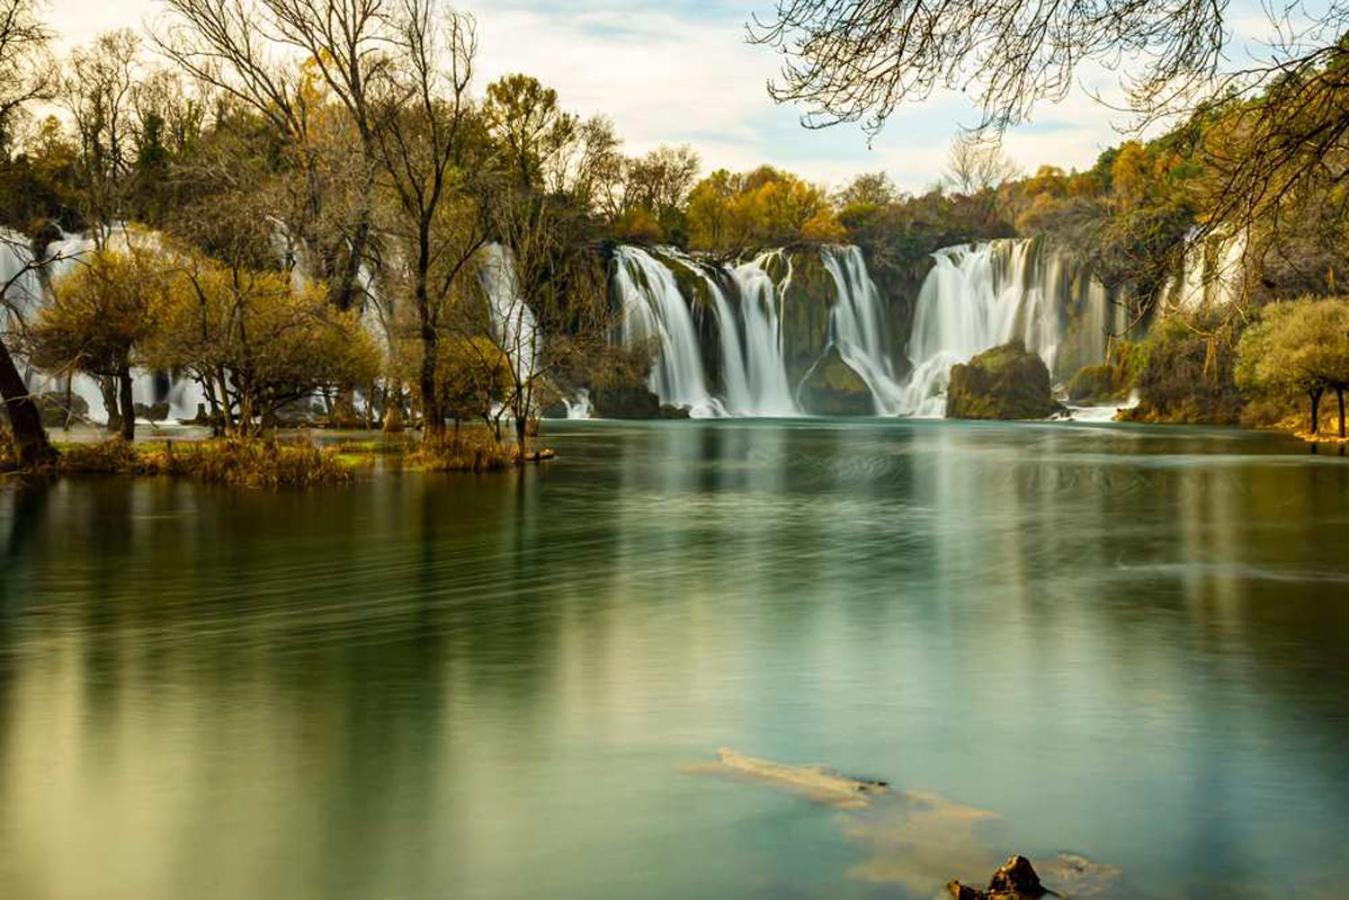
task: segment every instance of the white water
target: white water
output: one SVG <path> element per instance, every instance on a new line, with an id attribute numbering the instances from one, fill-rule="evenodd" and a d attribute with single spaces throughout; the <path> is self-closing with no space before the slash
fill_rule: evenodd
<path id="1" fill-rule="evenodd" d="M 822 248 L 822 259 L 836 286 L 837 299 L 831 311 L 831 337 L 843 360 L 860 375 L 869 388 L 877 415 L 896 415 L 903 410 L 904 391 L 896 378 L 889 349 L 886 345 L 883 318 L 883 300 L 868 272 L 860 249 L 854 246 Z"/>
<path id="2" fill-rule="evenodd" d="M 1054 371 L 1066 339 L 1065 325 L 1070 304 L 1076 303 L 1079 326 L 1073 341 L 1076 364 L 1103 362 L 1110 334 L 1119 325 L 1119 314 L 1098 282 L 1075 286 L 1062 256 L 1043 250 L 1030 240 L 1001 240 L 940 250 L 934 256 L 935 264 L 921 289 L 908 351 L 913 369 L 897 403 L 901 413 L 921 417 L 943 417 L 951 365 L 965 362 L 982 351 L 1019 338 Z"/>
<path id="3" fill-rule="evenodd" d="M 515 256 L 511 249 L 493 242 L 483 249 L 484 259 L 479 271 L 479 281 L 488 302 L 494 335 L 513 368 L 519 385 L 525 385 L 537 373 L 538 333 L 534 315 L 519 291 Z"/>
<path id="4" fill-rule="evenodd" d="M 1168 305 L 1174 309 L 1191 312 L 1209 308 L 1221 308 L 1229 305 L 1241 298 L 1244 288 L 1246 239 L 1244 233 L 1229 237 L 1215 237 L 1204 240 L 1191 236 L 1185 248 L 1182 268 L 1173 281 L 1168 296 Z"/>
<path id="5" fill-rule="evenodd" d="M 743 360 L 744 369 L 743 380 L 748 385 L 749 402 L 739 409 L 731 409 L 734 415 L 770 417 L 788 417 L 800 415 L 786 374 L 781 323 L 782 313 L 781 304 L 791 277 L 790 261 L 787 259 L 787 273 L 781 286 L 775 283 L 766 268 L 782 251 L 774 251 L 732 269 L 732 276 L 737 287 L 744 353 Z M 723 339 L 729 330 L 722 324 Z"/>
<path id="6" fill-rule="evenodd" d="M 725 406 L 708 392 L 698 337 L 687 302 L 680 292 L 673 272 L 641 248 L 619 247 L 615 252 L 613 285 L 623 303 L 621 337 L 624 347 L 633 348 L 654 343 L 656 356 L 648 381 L 649 388 L 666 404 L 688 407 L 694 417 L 712 417 L 726 414 Z"/>
<path id="7" fill-rule="evenodd" d="M 793 281 L 792 257 L 783 250 L 770 251 L 735 266 L 717 265 L 665 247 L 653 254 L 636 246 L 616 249 L 613 285 L 625 311 L 621 335 L 626 347 L 653 341 L 657 352 L 648 386 L 666 404 L 688 407 L 694 417 L 721 416 L 752 417 L 802 416 L 786 360 L 782 310 Z M 836 343 L 844 360 L 856 370 L 870 389 L 877 413 L 895 414 L 901 394 L 885 336 L 882 297 L 868 274 L 860 250 L 854 247 L 825 247 L 819 253 L 835 285 L 836 297 L 830 313 L 829 341 L 817 350 L 820 356 Z M 720 386 L 711 387 L 698 326 L 689 308 L 695 299 L 683 296 L 671 267 L 676 266 L 700 280 L 712 316 L 719 359 Z"/>

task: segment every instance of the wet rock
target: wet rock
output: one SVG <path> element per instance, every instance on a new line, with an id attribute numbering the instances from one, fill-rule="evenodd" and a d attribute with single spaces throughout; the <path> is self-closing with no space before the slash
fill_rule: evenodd
<path id="1" fill-rule="evenodd" d="M 1042 419 L 1060 412 L 1063 407 L 1053 398 L 1049 369 L 1037 354 L 1027 351 L 1022 341 L 1016 340 L 978 354 L 967 364 L 958 364 L 952 367 L 947 394 L 946 414 L 947 418 L 997 420 Z"/>
<path id="2" fill-rule="evenodd" d="M 48 392 L 37 396 L 37 403 L 44 427 L 49 429 L 64 428 L 69 420 L 75 422 L 87 420 L 89 413 L 89 404 L 77 394 L 71 394 L 67 406 L 67 395 L 62 392 Z"/>
<path id="3" fill-rule="evenodd" d="M 667 404 L 662 404 L 659 413 L 661 419 L 689 419 L 691 416 L 691 409 L 687 406 L 679 406 Z"/>
<path id="4" fill-rule="evenodd" d="M 837 347 L 832 344 L 804 377 L 798 390 L 797 400 L 803 411 L 813 415 L 832 416 L 869 416 L 875 413 L 874 402 L 865 381 L 842 357 Z"/>
<path id="5" fill-rule="evenodd" d="M 626 419 L 652 419 L 659 418 L 661 414 L 661 404 L 658 396 L 644 387 L 623 387 L 603 389 L 596 389 L 592 394 L 592 401 L 595 414 L 601 418 Z"/>
<path id="6" fill-rule="evenodd" d="M 543 407 L 540 413 L 540 417 L 544 419 L 564 419 L 568 418 L 568 408 L 566 403 L 559 399 Z"/>
<path id="7" fill-rule="evenodd" d="M 1042 885 L 1030 861 L 1022 856 L 1014 855 L 995 871 L 986 890 L 980 890 L 956 881 L 948 882 L 947 891 L 954 900 L 1029 900 L 1041 897 L 1050 892 Z"/>
<path id="8" fill-rule="evenodd" d="M 135 417 L 155 424 L 165 420 L 169 417 L 170 406 L 166 401 L 148 405 L 141 403 L 134 404 Z"/>

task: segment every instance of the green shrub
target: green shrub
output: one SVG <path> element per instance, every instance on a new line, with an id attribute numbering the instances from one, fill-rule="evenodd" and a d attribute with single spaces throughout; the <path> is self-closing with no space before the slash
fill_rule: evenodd
<path id="1" fill-rule="evenodd" d="M 1178 315 L 1159 320 L 1147 338 L 1126 348 L 1127 368 L 1134 373 L 1133 384 L 1139 395 L 1140 403 L 1125 415 L 1135 421 L 1184 423 L 1236 424 L 1240 419 L 1245 402 L 1234 381 L 1236 331 L 1232 323 L 1189 322 Z"/>

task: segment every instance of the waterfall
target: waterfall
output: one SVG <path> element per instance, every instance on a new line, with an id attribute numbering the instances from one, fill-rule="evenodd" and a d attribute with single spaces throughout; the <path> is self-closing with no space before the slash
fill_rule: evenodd
<path id="1" fill-rule="evenodd" d="M 751 416 L 795 416 L 800 414 L 787 379 L 783 348 L 781 303 L 791 276 L 790 259 L 786 260 L 787 274 L 781 287 L 775 283 L 765 267 L 782 251 L 775 251 L 757 257 L 750 262 L 735 267 L 732 272 L 740 304 L 744 370 L 741 378 L 748 388 L 749 403 L 732 414 Z M 722 324 L 723 337 L 730 331 Z"/>
<path id="2" fill-rule="evenodd" d="M 621 341 L 625 347 L 633 348 L 654 344 L 655 359 L 647 384 L 663 403 L 688 407 L 694 417 L 726 415 L 725 406 L 708 392 L 698 336 L 688 304 L 680 291 L 673 271 L 646 251 L 635 247 L 618 247 L 614 254 L 613 287 L 622 303 Z"/>
<path id="3" fill-rule="evenodd" d="M 26 321 L 35 311 L 42 301 L 42 289 L 39 272 L 33 267 L 34 257 L 27 239 L 23 236 L 7 230 L 0 230 L 0 287 L 3 291 L 3 306 L 0 310 L 0 330 L 8 329 L 7 316 L 14 316 Z"/>
<path id="4" fill-rule="evenodd" d="M 1193 232 L 1187 239 L 1181 267 L 1171 285 L 1166 297 L 1167 305 L 1174 309 L 1189 311 L 1229 305 L 1241 297 L 1244 290 L 1246 238 L 1244 233 L 1233 236 L 1216 236 L 1201 240 Z"/>
<path id="5" fill-rule="evenodd" d="M 982 351 L 1020 337 L 1027 349 L 1042 356 L 1052 373 L 1068 375 L 1080 365 L 1104 361 L 1109 335 L 1120 327 L 1120 310 L 1111 303 L 1106 290 L 1098 283 L 1075 272 L 1062 255 L 1036 240 L 999 240 L 941 250 L 934 254 L 934 266 L 921 289 L 907 355 L 914 367 L 897 404 L 902 413 L 934 418 L 944 414 L 946 388 L 952 364 L 964 362 Z"/>
<path id="6" fill-rule="evenodd" d="M 484 248 L 485 259 L 479 270 L 479 282 L 488 302 L 493 330 L 513 369 L 519 384 L 524 384 L 536 374 L 538 345 L 536 322 L 532 311 L 521 296 L 518 286 L 515 257 L 512 250 L 498 243 L 493 243 Z"/>
<path id="7" fill-rule="evenodd" d="M 842 358 L 866 383 L 871 393 L 876 413 L 882 415 L 895 415 L 903 410 L 904 390 L 896 379 L 889 348 L 886 344 L 883 320 L 883 303 L 880 293 L 867 271 L 861 250 L 855 246 L 822 248 L 822 256 L 825 267 L 835 284 L 837 299 L 831 311 L 831 338 Z"/>

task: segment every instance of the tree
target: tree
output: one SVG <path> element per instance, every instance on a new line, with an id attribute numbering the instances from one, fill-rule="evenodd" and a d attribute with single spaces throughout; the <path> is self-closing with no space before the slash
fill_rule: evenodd
<path id="1" fill-rule="evenodd" d="M 80 261 L 75 270 L 53 281 L 51 302 L 42 308 L 29 334 L 32 360 L 42 369 L 67 376 L 77 371 L 116 383 L 116 404 L 108 409 L 110 428 L 116 426 L 124 440 L 134 440 L 135 414 L 131 370 L 138 365 L 141 348 L 154 331 L 158 295 L 166 289 L 165 262 L 154 245 L 143 235 L 126 234 L 118 249 L 101 248 Z"/>
<path id="2" fill-rule="evenodd" d="M 0 0 L 0 149 L 6 156 L 14 118 L 28 102 L 48 96 L 52 76 L 46 53 L 51 35 L 36 16 L 42 5 L 34 0 Z M 0 393 L 18 449 L 21 466 L 30 467 L 45 464 L 56 456 L 47 438 L 40 414 L 6 344 L 6 334 L 0 334 Z M 8 311 L 13 291 L 32 274 L 35 264 L 29 252 L 24 263 L 0 285 L 0 316 Z M 10 244 L 8 236 L 0 238 Z"/>
<path id="3" fill-rule="evenodd" d="M 477 46 L 473 18 L 450 11 L 441 19 L 430 0 L 402 0 L 402 17 L 398 24 L 396 48 L 400 65 L 385 70 L 386 83 L 380 86 L 378 115 L 382 124 L 375 136 L 383 183 L 392 196 L 390 230 L 402 240 L 421 345 L 419 385 L 426 440 L 436 440 L 443 434 L 445 416 L 439 396 L 441 380 L 437 372 L 442 316 L 462 274 L 487 240 L 485 206 L 475 197 L 486 149 L 481 122 L 467 96 Z"/>
<path id="4" fill-rule="evenodd" d="M 519 186 L 526 191 L 551 187 L 546 182 L 547 170 L 557 168 L 556 163 L 574 143 L 581 125 L 577 117 L 560 109 L 556 91 L 545 86 L 533 77 L 512 73 L 487 86 L 484 113 L 489 131 L 501 147 L 507 170 L 513 172 Z"/>
<path id="5" fill-rule="evenodd" d="M 774 16 L 751 22 L 751 40 L 779 49 L 786 59 L 781 75 L 769 88 L 775 100 L 802 104 L 807 128 L 859 121 L 870 135 L 878 133 L 899 106 L 925 100 L 938 90 L 970 92 L 981 113 L 973 131 L 1000 134 L 1009 126 L 1025 122 L 1040 102 L 1061 100 L 1073 86 L 1079 65 L 1094 63 L 1118 71 L 1138 127 L 1191 113 L 1196 123 L 1226 117 L 1232 138 L 1209 153 L 1214 172 L 1213 209 L 1199 224 L 1206 233 L 1245 230 L 1260 222 L 1295 221 L 1346 177 L 1349 153 L 1349 43 L 1342 38 L 1346 9 L 1342 3 L 1269 5 L 1271 39 L 1266 55 L 1239 67 L 1227 63 L 1226 49 L 1235 32 L 1228 25 L 1228 4 L 1196 0 L 1104 0 L 1092 4 L 1025 3 L 1020 0 L 963 0 L 935 5 L 918 0 L 776 0 Z M 1349 203 L 1341 191 L 1334 201 L 1342 211 Z"/>
<path id="6" fill-rule="evenodd" d="M 183 257 L 173 281 L 163 293 L 156 314 L 159 324 L 145 350 L 146 362 L 158 369 L 188 372 L 200 384 L 230 433 L 249 438 L 272 426 L 281 407 L 325 389 L 370 382 L 379 371 L 380 350 L 355 311 L 340 311 L 327 301 L 326 285 L 317 282 L 296 286 L 286 273 L 227 267 L 194 253 Z"/>
<path id="7" fill-rule="evenodd" d="M 1349 388 L 1349 299 L 1308 299 L 1271 304 L 1261 309 L 1260 320 L 1245 331 L 1238 348 L 1237 382 L 1242 387 L 1266 394 L 1276 394 L 1294 391 L 1304 393 L 1310 402 L 1310 434 L 1319 434 L 1319 404 L 1327 388 L 1336 392 L 1339 410 L 1339 435 L 1344 438 L 1346 431 L 1345 391 Z"/>
<path id="8" fill-rule="evenodd" d="M 56 81 L 55 72 L 48 50 L 53 34 L 38 17 L 44 6 L 43 0 L 0 0 L 0 158 L 7 158 L 12 150 L 16 117 L 31 102 L 50 98 Z"/>
<path id="9" fill-rule="evenodd" d="M 371 203 L 376 161 L 376 104 L 370 88 L 379 85 L 391 59 L 385 49 L 396 36 L 395 18 L 385 0 L 163 0 L 168 13 L 155 30 L 155 44 L 186 73 L 242 102 L 267 120 L 285 140 L 305 183 L 304 202 L 287 230 L 306 244 L 317 265 L 315 275 L 328 283 L 332 302 L 342 310 L 356 306 L 361 270 L 371 238 Z M 339 171 L 353 182 L 346 206 L 335 213 L 324 181 L 324 135 L 332 136 L 332 117 L 322 115 L 329 102 L 342 107 L 354 132 L 356 155 L 348 158 Z M 301 66 L 293 57 L 301 53 Z"/>
<path id="10" fill-rule="evenodd" d="M 977 135 L 963 135 L 952 142 L 948 155 L 947 169 L 944 179 L 957 193 L 968 196 L 980 194 L 1018 177 L 1021 171 L 1019 166 L 1007 156 L 998 143 L 980 139 Z"/>
<path id="11" fill-rule="evenodd" d="M 899 197 L 899 193 L 888 173 L 881 171 L 873 173 L 865 173 L 857 176 L 844 188 L 835 194 L 834 201 L 842 210 L 851 207 L 883 207 L 895 202 Z"/>
<path id="12" fill-rule="evenodd" d="M 94 225 L 94 233 L 102 242 L 103 226 L 126 219 L 125 203 L 135 157 L 133 95 L 140 71 L 138 37 L 128 29 L 102 33 L 92 44 L 71 52 L 69 71 L 62 83 L 61 94 L 74 124 L 79 144 L 79 165 L 83 212 Z"/>

